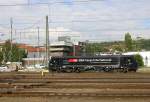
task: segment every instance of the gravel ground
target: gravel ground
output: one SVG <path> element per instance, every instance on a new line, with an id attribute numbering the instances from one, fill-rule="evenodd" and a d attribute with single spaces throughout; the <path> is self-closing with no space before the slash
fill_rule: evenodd
<path id="1" fill-rule="evenodd" d="M 82 101 L 87 102 L 150 102 L 150 98 L 148 97 L 1 97 L 0 100 L 0 102 L 84 102 Z"/>
<path id="2" fill-rule="evenodd" d="M 85 80 L 104 80 L 108 79 L 110 80 L 107 86 L 106 87 L 105 83 L 98 83 L 99 87 L 94 88 L 90 87 L 84 88 L 86 89 L 80 88 L 78 85 L 78 88 L 72 88 L 74 89 L 70 90 L 71 92 L 76 91 L 89 91 L 94 90 L 94 92 L 101 90 L 99 89 L 100 85 L 102 86 L 104 86 L 100 84 L 104 84 L 105 87 L 103 88 L 104 92 L 108 91 L 112 91 L 108 88 L 112 87 L 112 89 L 118 89 L 118 92 L 120 88 L 119 87 L 123 88 L 121 86 L 111 85 L 111 80 L 121 80 L 119 81 L 129 80 L 133 82 L 133 80 L 138 80 L 138 81 L 142 86 L 138 86 L 138 84 L 135 86 L 135 84 L 131 85 L 123 83 L 123 84 L 120 85 L 125 85 L 122 90 L 131 89 L 136 87 L 137 89 L 146 89 L 143 91 L 144 93 L 149 90 L 150 90 L 150 88 L 147 84 L 150 84 L 150 82 L 148 82 L 150 78 L 150 74 L 148 73 L 60 73 L 46 74 L 46 75 L 42 77 L 40 73 L 34 73 L 36 74 L 28 73 L 1 73 L 0 76 L 1 83 L 2 85 L 0 86 L 3 86 L 3 84 L 10 85 L 14 85 L 7 82 L 12 81 L 9 79 L 15 79 L 11 82 L 15 82 L 15 80 L 21 83 L 22 85 L 21 81 L 23 81 L 24 83 L 22 84 L 30 84 L 32 83 L 28 83 L 29 80 L 30 81 L 35 84 L 37 84 L 36 81 L 39 83 L 39 82 L 43 83 L 48 82 L 45 80 L 53 80 L 51 79 L 48 78 L 53 78 L 55 79 L 52 79 L 56 81 L 57 78 L 80 78 L 84 81 Z M 13 97 L 9 97 L 3 96 L 5 97 L 0 97 L 0 102 L 84 102 L 82 101 L 87 102 L 150 102 L 150 97 L 116 97 L 118 96 L 110 97 L 89 97 L 81 96 L 83 97 L 75 96 L 63 96 L 39 97 L 40 96 L 36 97 L 31 96 L 29 97 L 18 97 L 20 96 Z M 31 88 L 32 91 L 40 89 L 45 90 L 50 89 L 48 86 L 50 86 L 53 84 L 54 86 L 57 85 L 61 86 L 62 85 L 67 85 L 67 84 L 76 85 L 80 83 L 74 83 L 67 81 L 67 83 L 58 83 L 56 82 L 50 83 L 46 83 L 49 85 L 47 85 L 45 89 L 42 89 L 42 87 L 39 87 Z M 70 88 L 66 87 L 67 88 L 63 90 L 63 86 L 61 89 L 61 90 L 53 88 L 56 90 L 54 91 L 58 91 L 58 90 L 64 92 L 69 91 Z M 148 83 L 146 83 L 141 84 L 142 82 L 139 80 L 144 80 Z M 82 84 L 88 85 L 88 83 L 83 82 Z M 89 82 L 89 86 L 93 85 L 94 84 Z M 86 78 L 94 78 L 92 79 L 84 79 Z M 95 78 L 103 78 L 101 79 L 93 79 Z M 128 78 L 126 79 L 118 79 L 120 78 Z M 27 81 L 26 83 L 23 80 L 27 80 Z M 14 83 L 14 84 L 18 84 L 19 83 Z M 95 83 L 94 83 L 95 86 L 97 84 Z M 60 79 L 58 80 L 62 80 L 64 79 Z M 68 80 L 70 79 L 66 79 L 64 80 Z M 70 80 L 74 80 L 76 79 L 72 79 Z M 142 93 L 141 91 L 138 92 Z M 143 85 L 145 84 L 145 86 L 143 86 Z M 32 79 L 27 79 L 30 78 Z M 129 79 L 132 78 L 134 79 Z M 130 91 L 133 92 L 132 90 Z"/>
<path id="3" fill-rule="evenodd" d="M 139 68 L 137 72 L 140 73 L 150 73 L 150 67 L 146 67 L 148 68 Z"/>

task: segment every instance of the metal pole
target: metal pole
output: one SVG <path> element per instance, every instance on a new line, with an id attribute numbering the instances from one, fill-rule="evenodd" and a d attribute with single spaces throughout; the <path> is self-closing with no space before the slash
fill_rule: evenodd
<path id="1" fill-rule="evenodd" d="M 46 63 L 48 67 L 49 52 L 49 27 L 48 20 L 48 16 L 46 16 Z"/>
<path id="2" fill-rule="evenodd" d="M 20 49 L 19 52 L 19 61 L 21 61 Z M 19 36 L 20 40 L 20 41 L 19 41 L 21 45 L 21 32 L 20 33 L 20 38 Z"/>
<path id="3" fill-rule="evenodd" d="M 10 24 L 11 28 L 10 35 L 10 41 L 11 45 L 10 52 L 10 59 L 8 60 L 12 61 L 12 39 L 13 27 L 13 20 L 14 19 L 10 18 Z"/>
<path id="4" fill-rule="evenodd" d="M 86 42 L 84 42 L 82 46 L 83 48 L 83 56 L 86 56 Z"/>
<path id="5" fill-rule="evenodd" d="M 40 54 L 39 45 L 39 27 L 37 27 L 38 33 L 38 58 L 40 58 Z"/>
<path id="6" fill-rule="evenodd" d="M 76 56 L 75 49 L 75 44 L 73 42 L 73 56 Z"/>
<path id="7" fill-rule="evenodd" d="M 21 44 L 21 33 L 20 31 L 20 35 L 19 39 L 20 39 L 19 43 Z"/>

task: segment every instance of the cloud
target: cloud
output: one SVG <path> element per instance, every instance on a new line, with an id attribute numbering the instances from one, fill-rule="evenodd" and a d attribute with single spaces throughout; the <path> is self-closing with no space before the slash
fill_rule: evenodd
<path id="1" fill-rule="evenodd" d="M 55 30 L 62 30 L 63 32 L 51 33 L 51 41 L 54 41 L 58 36 L 59 35 L 68 35 L 75 36 L 73 35 L 81 36 L 77 39 L 82 40 L 89 40 L 104 41 L 119 40 L 123 40 L 125 32 L 131 32 L 131 33 L 135 39 L 137 36 L 141 36 L 146 38 L 150 38 L 149 34 L 150 30 L 150 22 L 149 24 L 150 18 L 150 9 L 149 5 L 150 1 L 148 0 L 114 0 L 94 1 L 90 0 L 87 2 L 74 2 L 77 0 L 57 0 L 65 3 L 57 3 L 47 6 L 49 5 L 38 5 L 16 6 L 9 6 L 11 7 L 4 6 L 0 6 L 0 23 L 1 21 L 0 27 L 4 26 L 5 28 L 6 29 L 2 28 L 1 27 L 0 32 L 8 33 L 9 35 L 10 27 L 10 17 L 13 17 L 14 23 L 13 27 L 18 30 L 17 31 L 18 35 L 21 32 L 26 35 L 26 36 L 21 37 L 27 39 L 28 39 L 27 43 L 32 43 L 33 40 L 29 39 L 28 38 L 27 36 L 29 36 L 36 41 L 35 33 L 26 33 L 26 31 L 30 31 L 32 29 L 37 29 L 37 25 L 41 29 L 45 29 L 45 17 L 48 13 L 49 17 L 49 25 L 50 29 Z M 0 0 L 0 4 L 22 4 L 27 3 L 27 0 Z M 47 0 L 30 0 L 30 3 L 35 4 L 33 3 L 44 2 L 42 3 L 50 2 L 48 3 L 57 2 L 54 0 L 51 1 Z M 45 31 L 41 31 L 42 35 L 41 40 L 42 38 L 44 43 Z M 20 36 L 16 35 L 17 39 Z M 19 29 L 23 29 L 24 30 L 19 30 Z M 68 32 L 65 30 L 69 30 Z M 22 28 L 27 28 L 25 29 Z"/>
<path id="2" fill-rule="evenodd" d="M 7 5 L 8 4 L 20 4 L 27 3 L 27 0 L 1 0 L 0 3 L 1 4 Z"/>
<path id="3" fill-rule="evenodd" d="M 16 39 L 13 41 L 20 43 L 26 43 L 30 44 L 37 45 L 38 39 L 38 29 L 29 29 L 25 30 L 18 32 L 15 34 L 13 34 L 13 38 Z M 58 40 L 56 39 L 60 36 L 69 36 L 75 38 L 73 37 L 77 37 L 79 38 L 83 35 L 79 32 L 73 31 L 70 29 L 62 27 L 58 27 L 56 28 L 50 28 L 49 31 L 49 36 L 50 42 L 53 42 Z M 45 44 L 45 41 L 46 37 L 45 39 L 46 34 L 45 33 L 45 29 L 41 28 L 40 27 L 39 32 L 40 44 Z M 76 38 L 75 40 L 77 40 Z"/>

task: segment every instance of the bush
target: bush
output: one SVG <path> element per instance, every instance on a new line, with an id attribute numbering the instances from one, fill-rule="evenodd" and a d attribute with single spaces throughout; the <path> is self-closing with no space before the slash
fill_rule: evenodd
<path id="1" fill-rule="evenodd" d="M 139 67 L 143 67 L 144 65 L 143 59 L 141 55 L 137 54 L 134 56 L 134 57 L 136 61 L 137 62 Z"/>

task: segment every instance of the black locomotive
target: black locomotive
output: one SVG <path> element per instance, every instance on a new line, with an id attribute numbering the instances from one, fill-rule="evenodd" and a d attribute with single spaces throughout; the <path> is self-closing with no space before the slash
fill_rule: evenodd
<path id="1" fill-rule="evenodd" d="M 66 72 L 77 72 L 94 71 L 100 71 L 109 72 L 114 71 L 121 72 L 136 71 L 138 67 L 138 65 L 135 59 L 134 60 L 134 56 L 124 55 L 104 55 L 100 56 L 96 56 L 84 57 L 83 56 L 75 57 L 77 56 L 73 57 L 51 57 L 49 61 L 49 71 Z"/>

